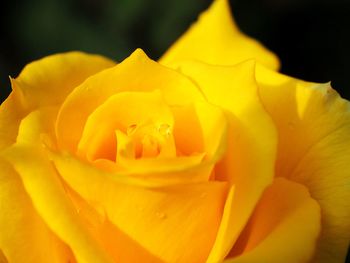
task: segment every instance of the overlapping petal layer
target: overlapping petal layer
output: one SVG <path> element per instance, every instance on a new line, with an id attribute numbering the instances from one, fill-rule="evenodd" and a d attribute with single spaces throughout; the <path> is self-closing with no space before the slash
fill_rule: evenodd
<path id="1" fill-rule="evenodd" d="M 215 239 L 220 222 L 227 191 L 227 183 L 220 182 L 188 183 L 184 184 L 178 183 L 171 185 L 152 187 L 139 186 L 128 177 L 118 178 L 118 174 L 107 174 L 97 170 L 93 167 L 73 159 L 69 161 L 58 158 L 53 160 L 64 181 L 85 200 L 106 216 L 114 226 L 154 256 L 166 262 L 203 262 L 208 255 Z M 128 258 L 128 254 L 132 250 L 132 243 L 128 242 L 114 247 L 115 253 L 122 258 Z M 135 261 L 150 262 L 146 259 L 137 257 Z M 115 239 L 120 238 L 116 235 Z"/>
<path id="2" fill-rule="evenodd" d="M 114 66 L 116 63 L 108 59 L 98 55 L 92 55 L 80 52 L 68 52 L 49 56 L 33 62 L 27 65 L 20 74 L 14 81 L 19 87 L 23 93 L 24 99 L 27 105 L 32 107 L 53 106 L 60 105 L 66 97 L 72 90 L 74 88 L 80 84 L 87 78 L 104 69 Z"/>
<path id="3" fill-rule="evenodd" d="M 201 99 L 202 96 L 197 88 L 191 81 L 172 70 L 162 66 L 151 60 L 140 50 L 136 50 L 131 56 L 118 65 L 93 76 L 73 91 L 68 97 L 62 106 L 59 114 L 56 128 L 58 141 L 62 149 L 66 149 L 72 152 L 76 151 L 80 139 L 87 119 L 94 110 L 111 96 L 117 93 L 125 91 L 134 91 L 147 92 L 157 90 L 161 91 L 164 101 L 169 105 L 177 105 L 175 104 L 185 105 L 197 99 Z M 65 128 L 70 126 L 70 130 Z"/>
<path id="4" fill-rule="evenodd" d="M 115 132 L 117 129 L 125 134 L 133 132 L 140 127 L 148 125 L 158 129 L 162 125 L 168 125 L 170 130 L 174 126 L 174 122 L 172 113 L 168 106 L 162 100 L 162 94 L 159 92 L 124 92 L 118 93 L 110 97 L 89 116 L 85 125 L 83 133 L 79 143 L 78 150 L 79 155 L 87 154 L 87 158 L 91 160 L 100 158 L 115 160 L 116 156 L 117 142 Z M 129 131 L 132 127 L 134 131 Z"/>
<path id="5" fill-rule="evenodd" d="M 257 79 L 262 100 L 267 110 L 276 124 L 279 132 L 279 141 L 276 168 L 276 175 L 282 177 L 299 182 L 307 186 L 313 198 L 320 203 L 322 215 L 322 232 L 319 242 L 315 262 L 343 262 L 349 245 L 350 235 L 350 211 L 347 207 L 350 196 L 350 174 L 349 170 L 350 158 L 350 150 L 349 146 L 350 136 L 350 107 L 349 102 L 343 99 L 331 88 L 330 84 L 318 84 L 301 81 L 274 72 L 262 67 L 257 67 Z"/>
<path id="6" fill-rule="evenodd" d="M 230 220 L 217 238 L 217 243 L 214 247 L 213 252 L 219 258 L 209 258 L 213 262 L 222 260 L 231 248 L 254 208 L 266 186 L 271 183 L 273 176 L 275 149 L 277 141 L 275 128 L 270 118 L 261 104 L 255 80 L 255 65 L 252 60 L 232 67 L 224 66 L 213 66 L 197 62 L 188 62 L 178 63 L 178 70 L 193 80 L 202 90 L 209 102 L 220 106 L 226 111 L 229 120 L 228 141 L 226 154 L 223 160 L 218 163 L 215 169 L 215 176 L 216 180 L 228 181 L 231 185 L 235 185 L 235 196 L 230 207 L 224 211 L 235 215 L 229 216 Z"/>
<path id="7" fill-rule="evenodd" d="M 40 263 L 46 263 L 49 257 L 51 262 L 56 263 L 67 262 L 69 261 L 74 262 L 74 258 L 69 248 L 62 242 L 56 236 L 47 226 L 45 222 L 35 210 L 31 201 L 24 188 L 21 180 L 14 170 L 11 165 L 1 158 L 0 161 L 0 170 L 1 168 L 0 178 L 0 247 L 7 260 L 2 259 L 0 251 L 0 262 L 17 262 Z"/>
<path id="8" fill-rule="evenodd" d="M 33 62 L 27 65 L 16 79 L 11 79 L 12 87 L 12 92 L 5 102 L 1 104 L 0 111 L 0 127 L 7 127 L 0 130 L 0 149 L 1 149 L 15 142 L 20 121 L 29 111 L 38 107 L 47 106 L 53 107 L 59 105 L 71 91 L 75 87 L 85 80 L 88 77 L 106 68 L 113 66 L 115 63 L 108 59 L 101 56 L 85 54 L 80 52 L 70 52 L 49 56 Z"/>
<path id="9" fill-rule="evenodd" d="M 29 144 L 19 143 L 5 150 L 4 155 L 6 160 L 10 161 L 16 171 L 22 180 L 25 189 L 32 201 L 35 208 L 40 216 L 53 232 L 70 247 L 77 261 L 85 263 L 91 262 L 106 263 L 114 262 L 111 258 L 103 249 L 82 221 L 68 197 L 60 179 L 56 173 L 54 168 L 49 161 L 44 150 Z M 38 236 L 44 233 L 37 231 Z"/>
<path id="10" fill-rule="evenodd" d="M 0 127 L 5 127 L 0 129 L 0 150 L 1 150 L 9 146 L 15 142 L 17 137 L 18 129 L 21 119 L 25 116 L 26 112 L 23 105 L 23 96 L 22 91 L 15 87 L 14 86 L 12 92 L 9 96 L 0 106 Z"/>
<path id="11" fill-rule="evenodd" d="M 229 257 L 235 257 L 224 261 L 226 263 L 239 263 L 264 262 L 275 263 L 284 262 L 288 263 L 303 262 L 308 262 L 312 257 L 321 227 L 320 216 L 320 209 L 318 203 L 311 197 L 305 186 L 280 178 L 276 178 L 272 185 L 267 188 L 257 206 L 248 224 L 230 253 Z"/>

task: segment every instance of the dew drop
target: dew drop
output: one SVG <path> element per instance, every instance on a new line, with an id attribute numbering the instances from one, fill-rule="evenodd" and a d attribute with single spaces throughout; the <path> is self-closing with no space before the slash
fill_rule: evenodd
<path id="1" fill-rule="evenodd" d="M 126 132 L 128 136 L 132 135 L 135 131 L 137 127 L 137 124 L 132 124 L 128 126 Z"/>
<path id="2" fill-rule="evenodd" d="M 156 212 L 156 216 L 160 219 L 165 219 L 167 217 L 165 213 L 161 212 Z"/>
<path id="3" fill-rule="evenodd" d="M 166 124 L 161 124 L 158 128 L 158 132 L 163 136 L 169 136 L 171 133 L 171 129 L 170 125 Z"/>

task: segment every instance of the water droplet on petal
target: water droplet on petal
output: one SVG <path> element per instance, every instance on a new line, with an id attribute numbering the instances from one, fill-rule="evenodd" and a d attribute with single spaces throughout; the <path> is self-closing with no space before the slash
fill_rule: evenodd
<path id="1" fill-rule="evenodd" d="M 135 131 L 137 127 L 137 124 L 132 124 L 128 126 L 126 132 L 128 136 L 132 135 Z"/>
<path id="2" fill-rule="evenodd" d="M 161 124 L 158 128 L 158 132 L 163 136 L 169 136 L 171 133 L 171 128 L 169 124 Z"/>
<path id="3" fill-rule="evenodd" d="M 156 212 L 156 216 L 160 219 L 165 219 L 167 217 L 165 213 L 161 212 Z"/>

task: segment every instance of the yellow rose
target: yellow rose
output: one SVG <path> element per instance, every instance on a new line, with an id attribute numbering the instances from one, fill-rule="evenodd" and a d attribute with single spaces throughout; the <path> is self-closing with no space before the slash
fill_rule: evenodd
<path id="1" fill-rule="evenodd" d="M 17 78 L 11 80 L 13 91 L 0 108 L 0 262 L 18 263 L 77 262 L 81 263 L 130 262 L 224 262 L 228 263 L 255 262 L 344 262 L 350 238 L 350 146 L 350 114 L 348 101 L 341 98 L 329 85 L 306 82 L 277 73 L 278 59 L 256 41 L 242 34 L 232 20 L 226 0 L 216 0 L 200 18 L 166 53 L 158 63 L 149 59 L 140 49 L 118 65 L 104 57 L 74 52 L 50 56 L 27 65 Z"/>

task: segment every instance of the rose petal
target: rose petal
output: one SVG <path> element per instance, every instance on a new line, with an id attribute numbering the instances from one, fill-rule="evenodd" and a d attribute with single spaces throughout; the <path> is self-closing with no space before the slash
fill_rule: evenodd
<path id="1" fill-rule="evenodd" d="M 197 60 L 216 65 L 233 65 L 248 59 L 255 59 L 259 62 L 273 69 L 279 69 L 279 60 L 273 53 L 268 50 L 259 42 L 243 34 L 238 28 L 232 18 L 229 5 L 227 0 L 215 0 L 208 10 L 204 12 L 196 23 L 192 25 L 188 31 L 184 33 L 182 37 L 173 44 L 160 60 L 162 64 L 170 65 L 175 62 L 186 60 Z"/>
<path id="2" fill-rule="evenodd" d="M 288 263 L 303 262 L 309 262 L 314 252 L 321 227 L 320 216 L 320 209 L 318 204 L 315 200 L 311 198 L 309 193 L 305 187 L 299 184 L 280 178 L 276 178 L 272 185 L 267 188 L 257 206 L 248 224 L 232 250 L 229 257 L 238 256 L 232 259 L 225 260 L 224 263 L 259 262 L 264 262 L 275 263 L 284 262 Z"/>
<path id="3" fill-rule="evenodd" d="M 57 54 L 45 57 L 41 59 L 28 64 L 14 81 L 17 86 L 21 89 L 24 95 L 24 98 L 29 107 L 48 106 L 60 105 L 66 97 L 72 90 L 74 88 L 90 76 L 104 69 L 114 66 L 114 62 L 104 57 L 97 55 L 86 54 L 81 52 L 69 52 L 67 53 Z"/>
<path id="4" fill-rule="evenodd" d="M 0 106 L 0 127 L 2 127 L 0 130 L 0 150 L 4 149 L 15 142 L 17 137 L 18 129 L 21 119 L 25 116 L 26 112 L 23 105 L 23 95 L 21 91 L 17 88 L 13 87 L 12 93 L 9 96 Z"/>
<path id="5" fill-rule="evenodd" d="M 127 151 L 128 137 L 120 132 L 117 132 L 118 144 L 119 142 L 117 164 L 119 160 L 126 171 L 122 170 L 123 173 L 132 174 L 138 173 L 141 175 L 163 172 L 172 173 L 180 170 L 187 173 L 185 167 L 205 166 L 210 165 L 211 168 L 219 160 L 220 160 L 225 152 L 227 136 L 227 120 L 221 109 L 218 108 L 205 102 L 197 102 L 189 107 L 179 107 L 173 108 L 175 121 L 174 130 L 174 138 L 177 150 L 183 151 L 184 147 L 184 142 L 201 140 L 202 148 L 197 148 L 198 152 L 183 152 L 190 154 L 173 157 L 143 158 L 137 160 L 124 157 L 123 152 Z M 169 175 L 164 178 L 165 182 L 169 176 Z M 182 115 L 186 112 L 186 116 Z M 188 143 L 191 147 L 191 142 Z"/>
<path id="6" fill-rule="evenodd" d="M 89 163 L 84 162 L 68 154 L 63 155 L 59 154 L 51 153 L 50 157 L 55 164 L 57 169 L 66 181 L 72 181 L 72 184 L 79 184 L 75 180 L 81 177 L 69 177 L 69 173 L 79 173 L 83 171 L 93 178 L 108 178 L 105 180 L 112 180 L 118 183 L 129 184 L 137 186 L 141 186 L 150 188 L 193 183 L 207 182 L 213 169 L 213 164 L 208 162 L 202 162 L 203 155 L 184 158 L 176 158 L 171 161 L 159 162 L 160 168 L 149 165 L 145 165 L 144 171 L 138 170 L 132 172 L 126 171 L 115 170 L 115 167 L 110 167 L 111 164 L 102 163 L 97 163 L 98 165 L 93 166 Z M 98 166 L 105 168 L 101 170 Z"/>
<path id="7" fill-rule="evenodd" d="M 136 50 L 131 56 L 118 65 L 93 76 L 86 81 L 72 92 L 62 106 L 58 117 L 57 128 L 56 126 L 58 140 L 62 148 L 74 152 L 81 137 L 85 123 L 89 115 L 101 104 L 114 94 L 125 91 L 141 91 L 145 92 L 160 89 L 166 102 L 171 105 L 175 103 L 187 104 L 195 99 L 199 99 L 202 97 L 196 86 L 190 81 L 182 75 L 151 60 L 144 54 L 142 50 Z"/>
<path id="8" fill-rule="evenodd" d="M 166 124 L 172 127 L 174 122 L 171 110 L 162 100 L 160 92 L 122 92 L 111 96 L 89 116 L 85 125 L 82 137 L 79 143 L 78 154 L 81 156 L 86 153 L 88 159 L 92 160 L 100 158 L 115 160 L 117 145 L 115 137 L 115 130 L 121 130 L 126 134 L 129 127 L 133 125 L 138 126 L 150 122 L 156 126 Z"/>
<path id="9" fill-rule="evenodd" d="M 40 216 L 50 228 L 61 239 L 71 248 L 78 262 L 96 262 L 100 263 L 113 262 L 109 256 L 105 253 L 83 224 L 67 196 L 63 187 L 54 169 L 51 164 L 47 159 L 46 153 L 28 144 L 17 144 L 5 150 L 2 154 L 12 165 L 21 178 L 25 189 L 32 201 L 35 208 Z"/>
<path id="10" fill-rule="evenodd" d="M 108 170 L 121 174 L 133 176 L 137 176 L 141 178 L 150 177 L 148 178 L 157 177 L 156 174 L 158 174 L 160 180 L 163 175 L 163 181 L 166 182 L 170 177 L 175 178 L 174 173 L 184 172 L 186 174 L 189 172 L 186 170 L 191 170 L 191 173 L 198 166 L 200 166 L 204 159 L 205 153 L 200 153 L 189 156 L 185 156 L 165 158 L 146 158 L 134 159 L 124 155 L 126 150 L 129 138 L 121 132 L 117 131 L 117 139 L 119 143 L 117 160 L 119 162 Z M 206 182 L 209 178 L 209 172 L 201 174 L 205 179 Z M 186 176 L 180 174 L 178 179 L 180 184 L 182 182 L 181 178 Z M 209 163 L 211 168 L 215 164 L 211 161 L 206 163 Z M 191 179 L 196 176 L 190 176 Z M 171 183 L 170 179 L 168 183 Z M 185 178 L 182 180 L 186 180 Z"/>
<path id="11" fill-rule="evenodd" d="M 232 246 L 232 237 L 230 236 L 235 229 L 232 226 L 232 222 L 234 223 L 236 221 L 235 217 L 236 214 L 234 210 L 233 201 L 235 197 L 234 194 L 234 190 L 235 190 L 234 186 L 231 186 L 226 200 L 223 212 L 222 220 L 221 220 L 217 235 L 215 242 L 207 259 L 206 263 L 217 262 L 222 262 L 222 261 L 228 253 L 228 249 Z M 238 234 L 233 233 L 236 235 Z"/>
<path id="12" fill-rule="evenodd" d="M 306 185 L 310 192 L 312 197 L 318 201 L 321 207 L 322 217 L 322 231 L 315 257 L 315 262 L 344 262 L 350 241 L 350 175 L 349 171 L 350 155 L 350 107 L 349 102 L 343 99 L 327 84 L 318 84 L 306 82 L 288 77 L 261 67 L 257 67 L 257 78 L 263 103 L 275 121 L 279 132 L 279 141 L 276 168 L 276 174 Z"/>
<path id="13" fill-rule="evenodd" d="M 42 145 L 53 147 L 57 146 L 56 145 L 54 126 L 55 117 L 57 116 L 57 107 L 45 107 L 38 110 L 33 111 L 23 118 L 18 129 L 17 142 L 33 144 Z"/>
<path id="14" fill-rule="evenodd" d="M 92 171 L 93 167 L 86 166 L 75 162 L 76 170 L 68 166 L 69 162 L 55 159 L 54 163 L 67 184 L 78 193 L 81 197 L 98 210 L 102 210 L 115 227 L 134 240 L 153 255 L 166 262 L 202 262 L 206 259 L 215 239 L 218 227 L 220 223 L 227 191 L 227 184 L 223 182 L 213 182 L 171 185 L 152 188 L 137 186 L 133 184 L 118 182 L 118 174 L 107 176 L 104 172 Z M 126 258 L 125 253 L 130 253 L 132 249 L 119 244 L 121 247 L 115 252 Z"/>
<path id="15" fill-rule="evenodd" d="M 110 222 L 103 209 L 98 208 L 97 210 L 90 205 L 74 191 L 66 185 L 65 188 L 67 194 L 72 201 L 79 215 L 93 234 L 94 238 L 99 241 L 104 248 L 111 256 L 115 262 L 139 263 L 137 262 L 163 263 L 160 259 L 153 255 L 143 247 Z"/>
<path id="16" fill-rule="evenodd" d="M 0 149 L 4 148 L 14 143 L 16 138 L 19 124 L 22 118 L 31 110 L 40 106 L 53 106 L 61 103 L 74 87 L 78 85 L 88 77 L 104 69 L 115 65 L 112 61 L 97 55 L 90 55 L 79 52 L 70 52 L 68 53 L 58 54 L 46 57 L 42 59 L 33 62 L 27 65 L 16 79 L 11 79 L 12 88 L 12 92 L 8 98 L 0 106 L 0 143 Z"/>
<path id="17" fill-rule="evenodd" d="M 0 262 L 17 262 L 40 263 L 46 263 L 49 257 L 51 262 L 56 263 L 67 262 L 74 259 L 69 248 L 63 243 L 51 231 L 35 210 L 31 201 L 27 194 L 19 177 L 8 163 L 1 159 L 0 164 L 1 173 L 0 174 L 0 256 Z M 7 261 L 2 259 L 1 254 L 1 249 L 7 259 Z"/>
<path id="18" fill-rule="evenodd" d="M 255 80 L 255 65 L 252 60 L 233 67 L 208 65 L 196 62 L 189 62 L 179 63 L 179 69 L 183 74 L 187 75 L 200 86 L 205 95 L 211 103 L 222 106 L 226 111 L 229 122 L 227 149 L 225 157 L 216 167 L 215 174 L 216 179 L 226 181 L 235 186 L 235 197 L 232 201 L 232 209 L 226 212 L 235 214 L 227 217 L 231 220 L 225 232 L 221 232 L 217 239 L 218 245 L 214 245 L 213 253 L 219 256 L 215 260 L 223 259 L 230 250 L 249 217 L 266 186 L 271 183 L 274 173 L 273 173 L 277 140 L 276 131 L 272 121 L 261 104 Z"/>
<path id="19" fill-rule="evenodd" d="M 1 249 L 0 250 L 0 262 L 8 263 L 8 261 L 3 253 Z"/>

